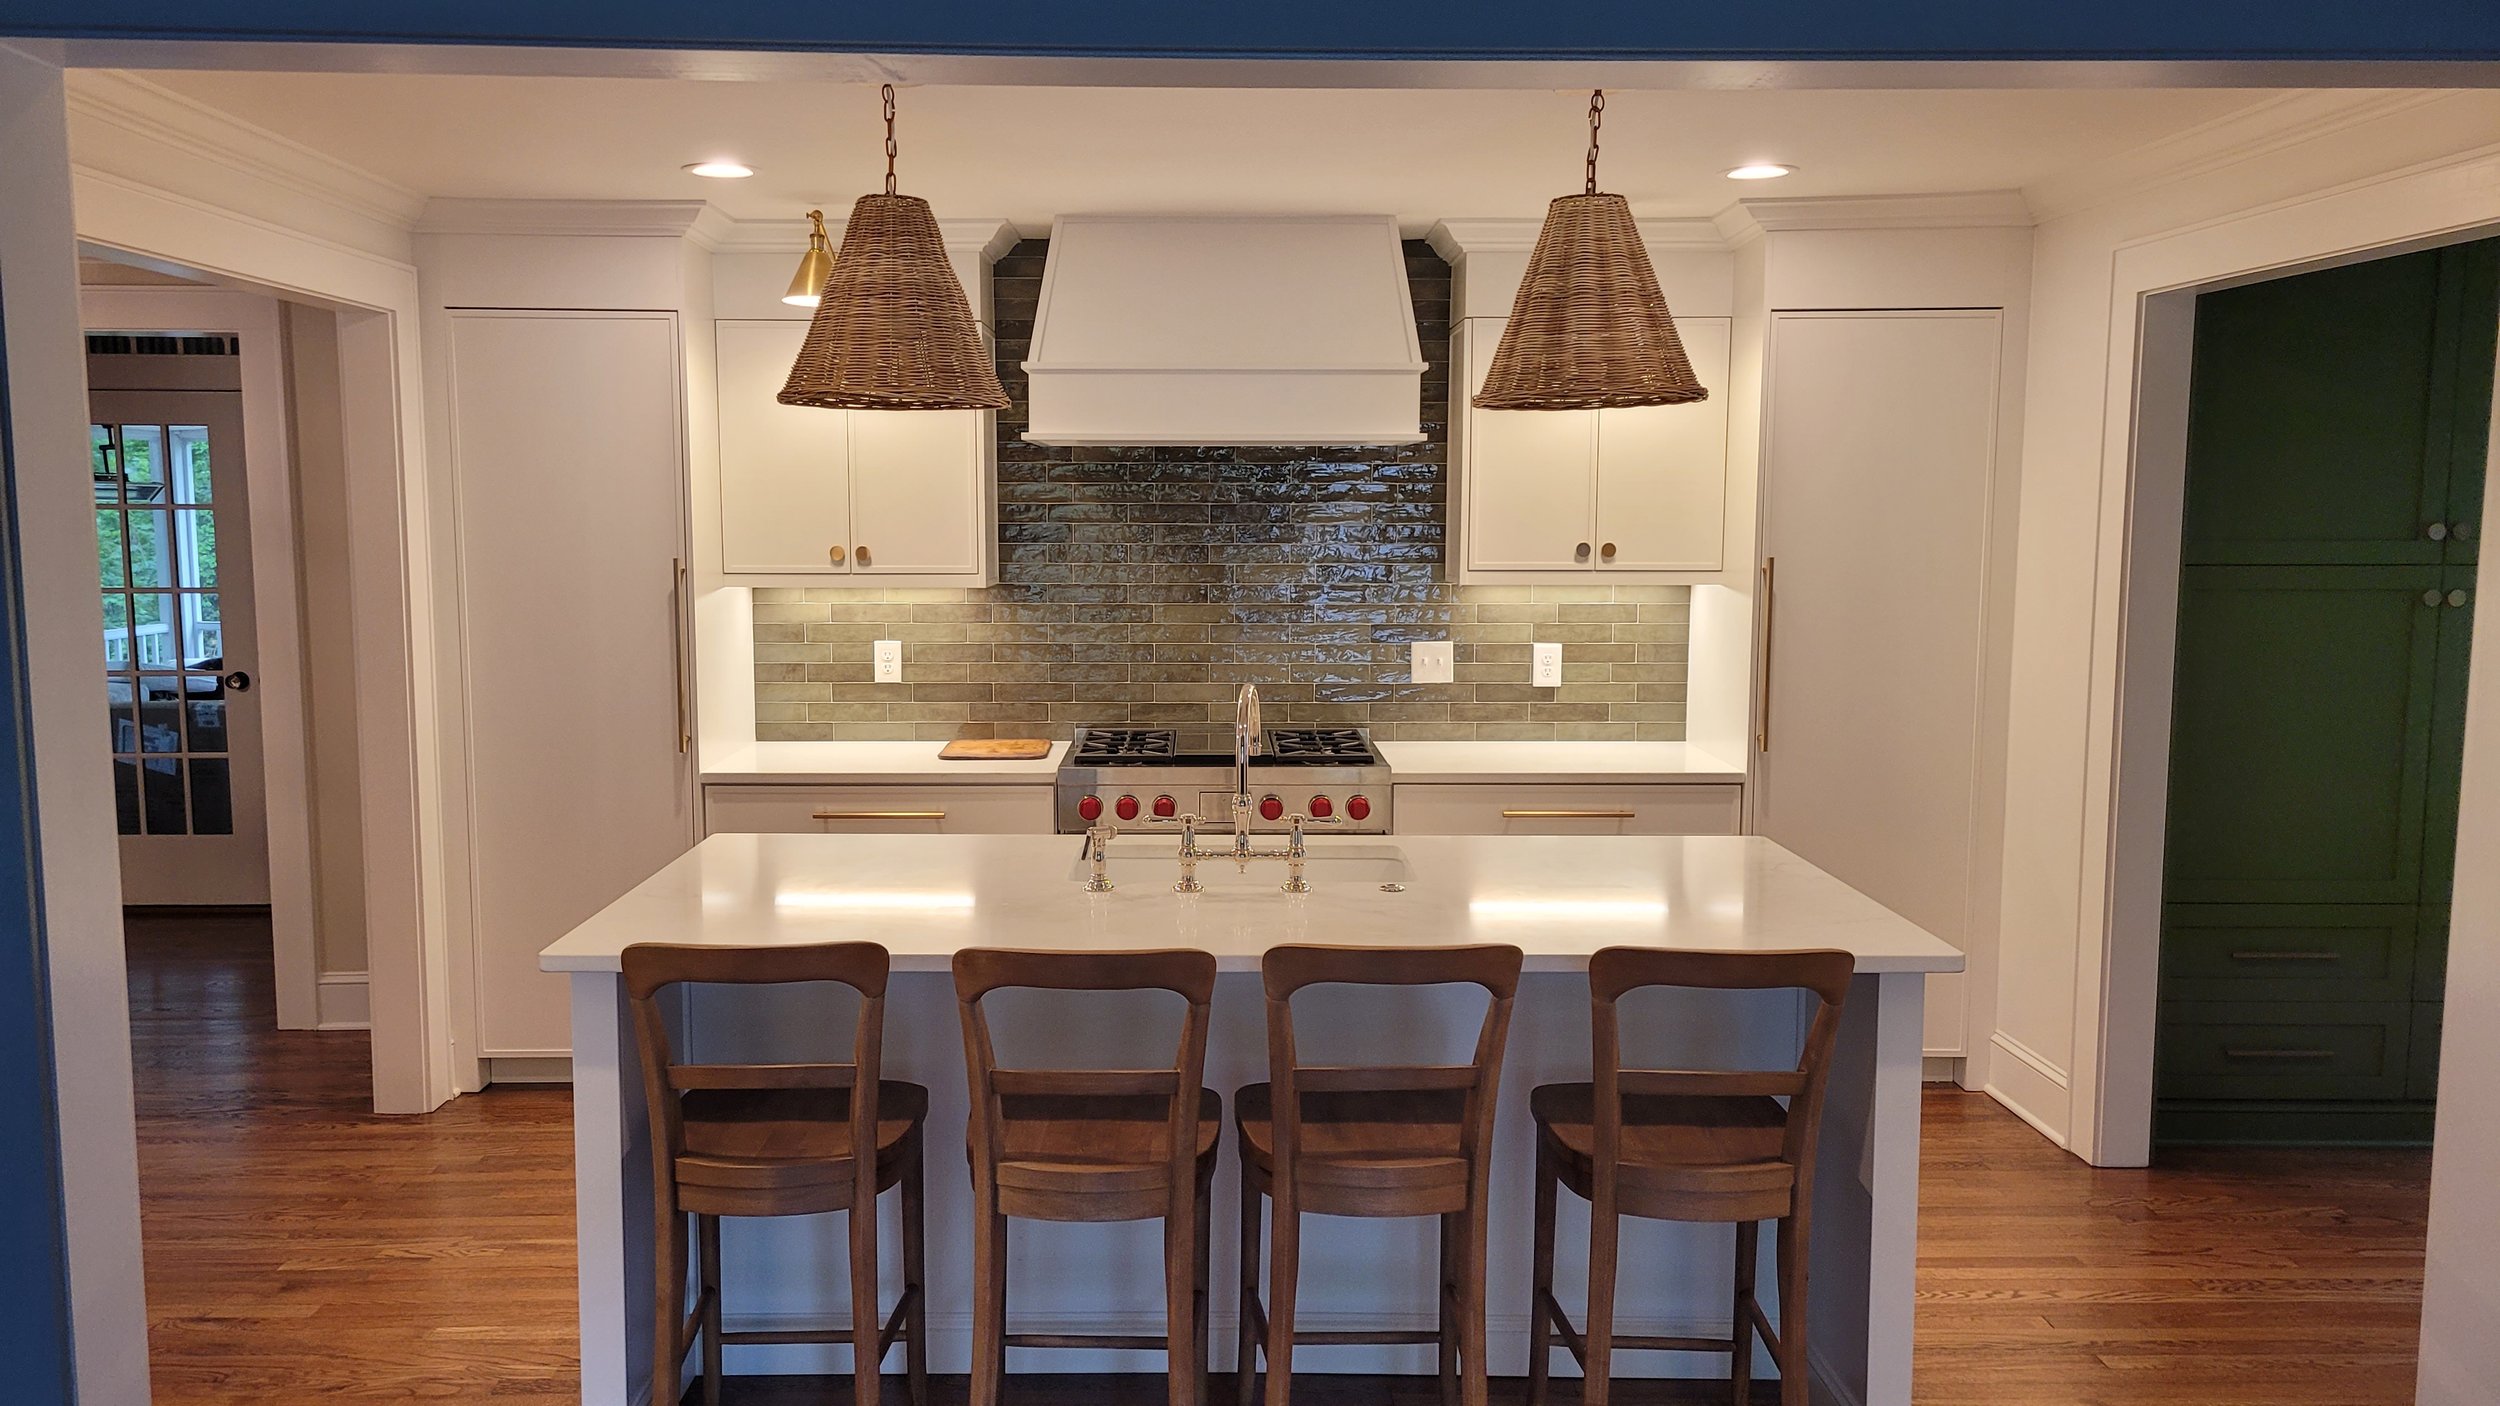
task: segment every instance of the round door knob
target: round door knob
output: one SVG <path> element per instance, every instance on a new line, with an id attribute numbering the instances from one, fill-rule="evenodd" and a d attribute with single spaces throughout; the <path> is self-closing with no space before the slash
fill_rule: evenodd
<path id="1" fill-rule="evenodd" d="M 1152 804 L 1152 814 L 1159 818 L 1173 818 L 1177 812 L 1176 801 L 1171 795 L 1158 795 Z"/>
<path id="2" fill-rule="evenodd" d="M 838 565 L 844 562 L 846 555 L 845 549 L 840 545 L 833 545 L 828 548 L 829 561 L 833 564 Z"/>
<path id="3" fill-rule="evenodd" d="M 225 674 L 219 680 L 223 687 L 234 692 L 249 692 L 253 685 L 253 678 L 248 672 L 238 670 Z"/>
<path id="4" fill-rule="evenodd" d="M 1134 795 L 1123 795 L 1118 800 L 1115 807 L 1116 813 L 1121 820 L 1134 820 L 1140 814 L 1140 803 Z"/>
<path id="5" fill-rule="evenodd" d="M 1080 817 L 1089 822 L 1099 819 L 1102 813 L 1103 807 L 1100 798 L 1095 795 L 1086 795 L 1078 803 L 1077 810 Z"/>
<path id="6" fill-rule="evenodd" d="M 1268 795 L 1259 802 L 1258 813 L 1265 820 L 1273 821 L 1281 819 L 1284 813 L 1283 802 L 1276 795 Z"/>
<path id="7" fill-rule="evenodd" d="M 871 565 L 870 550 L 863 544 L 855 547 L 855 554 L 858 565 L 865 567 Z"/>
<path id="8" fill-rule="evenodd" d="M 1617 548 L 1616 544 L 1609 542 L 1601 545 L 1600 554 L 1603 559 L 1610 561 L 1617 556 Z"/>
<path id="9" fill-rule="evenodd" d="M 1575 558 L 1584 560 L 1590 555 L 1590 543 L 1582 542 L 1575 545 Z"/>
<path id="10" fill-rule="evenodd" d="M 1349 797 L 1346 803 L 1346 813 L 1351 820 L 1360 821 L 1367 819 L 1371 813 L 1371 804 L 1366 796 L 1357 794 Z"/>
<path id="11" fill-rule="evenodd" d="M 2461 607 L 2465 605 L 2469 598 L 2468 592 L 2462 589 L 2455 589 L 2447 593 L 2446 600 L 2448 605 L 2452 607 Z"/>
<path id="12" fill-rule="evenodd" d="M 2429 540 L 2436 542 L 2445 540 L 2451 533 L 2447 523 L 2433 522 L 2426 527 L 2425 534 Z"/>
<path id="13" fill-rule="evenodd" d="M 1315 795 L 1309 801 L 1307 811 L 1312 818 L 1325 819 L 1333 815 L 1335 809 L 1332 801 L 1327 795 Z"/>
<path id="14" fill-rule="evenodd" d="M 2435 588 L 2424 592 L 2422 598 L 2423 605 L 2435 607 L 2442 602 L 2442 593 Z"/>
<path id="15" fill-rule="evenodd" d="M 2474 524 L 2462 521 L 2453 525 L 2452 534 L 2457 540 L 2462 541 L 2470 540 L 2474 534 Z"/>

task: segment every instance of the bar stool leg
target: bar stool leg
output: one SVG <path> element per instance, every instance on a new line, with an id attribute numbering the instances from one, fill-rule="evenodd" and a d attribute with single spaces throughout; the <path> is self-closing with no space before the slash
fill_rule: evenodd
<path id="1" fill-rule="evenodd" d="M 1734 1313 L 1731 1375 L 1732 1399 L 1737 1406 L 1745 1406 L 1751 1395 L 1754 1335 L 1751 1313 L 1755 1304 L 1759 1252 L 1758 1241 L 1759 1223 L 1748 1221 L 1736 1224 Z"/>
<path id="2" fill-rule="evenodd" d="M 686 1299 L 687 1251 L 686 1216 L 677 1209 L 673 1194 L 665 1188 L 654 1198 L 658 1202 L 655 1253 L 657 1275 L 652 1400 L 655 1406 L 677 1406 L 683 1395 L 682 1371 L 686 1344 L 681 1340 Z"/>
<path id="3" fill-rule="evenodd" d="M 1196 1207 L 1196 1262 L 1193 1333 L 1193 1362 L 1198 1406 L 1211 1406 L 1210 1362 L 1211 1354 L 1210 1334 L 1212 1235 L 1212 1196 L 1213 1167 L 1211 1162 L 1198 1179 Z"/>
<path id="4" fill-rule="evenodd" d="M 1486 1295 L 1489 1198 L 1487 1186 L 1481 1182 L 1472 1189 L 1463 1229 L 1463 1252 L 1460 1279 L 1461 1399 L 1464 1406 L 1489 1406 L 1489 1373 L 1487 1359 Z"/>
<path id="5" fill-rule="evenodd" d="M 1807 1363 L 1807 1222 L 1802 1206 L 1791 1215 L 1778 1221 L 1776 1255 L 1779 1279 L 1780 1316 L 1780 1397 L 1782 1406 L 1807 1406 L 1809 1381 Z"/>
<path id="6" fill-rule="evenodd" d="M 1259 1339 L 1257 1320 L 1260 1279 L 1262 1189 L 1253 1181 L 1250 1167 L 1245 1157 L 1238 1194 L 1240 1212 L 1238 1270 L 1240 1284 L 1236 1378 L 1237 1406 L 1254 1406 L 1257 1388 Z"/>
<path id="7" fill-rule="evenodd" d="M 1585 1319 L 1582 1406 L 1605 1406 L 1610 1396 L 1613 1323 L 1615 1311 L 1619 1240 L 1619 1223 L 1613 1190 L 1600 1175 L 1591 1206 L 1591 1243 L 1589 1259 L 1589 1299 Z"/>
<path id="8" fill-rule="evenodd" d="M 925 1272 L 925 1169 L 921 1150 L 915 1147 L 901 1184 L 902 1245 L 904 1291 L 910 1301 L 905 1320 L 907 1389 L 912 1406 L 930 1406 L 927 1353 Z"/>
<path id="9" fill-rule="evenodd" d="M 696 1216 L 695 1221 L 699 1250 L 702 1353 L 703 1395 L 705 1406 L 720 1406 L 722 1382 L 721 1224 L 718 1216 Z"/>
<path id="10" fill-rule="evenodd" d="M 1268 1282 L 1266 1361 L 1266 1406 L 1290 1406 L 1293 1365 L 1293 1345 L 1298 1287 L 1300 1213 L 1292 1198 L 1289 1179 L 1273 1189 Z"/>
<path id="11" fill-rule="evenodd" d="M 1542 1406 L 1548 1390 L 1553 1327 L 1549 1309 L 1553 1290 L 1556 1247 L 1556 1227 L 1560 1178 L 1540 1135 L 1535 1161 L 1533 1271 L 1530 1317 L 1527 1406 Z"/>
<path id="12" fill-rule="evenodd" d="M 998 1406 L 1004 1357 L 1005 1265 L 1006 1218 L 996 1213 L 994 1188 L 976 1185 L 973 1327 L 971 1349 L 970 1406 Z"/>
<path id="13" fill-rule="evenodd" d="M 880 1406 L 882 1357 L 876 1346 L 881 1325 L 878 1304 L 880 1279 L 877 1251 L 877 1205 L 873 1192 L 853 1203 L 848 1215 L 854 1387 L 854 1406 Z"/>
<path id="14" fill-rule="evenodd" d="M 1161 1226 L 1165 1262 L 1167 1385 L 1168 1406 L 1195 1406 L 1197 1372 L 1193 1362 L 1196 1331 L 1198 1264 L 1196 1209 L 1174 1206 L 1168 1209 Z"/>
<path id="15" fill-rule="evenodd" d="M 1438 1217 L 1439 1241 L 1436 1296 L 1440 1406 L 1459 1406 L 1458 1370 L 1460 1349 L 1458 1319 L 1460 1256 L 1457 1245 L 1458 1223 L 1456 1215 L 1444 1214 Z"/>

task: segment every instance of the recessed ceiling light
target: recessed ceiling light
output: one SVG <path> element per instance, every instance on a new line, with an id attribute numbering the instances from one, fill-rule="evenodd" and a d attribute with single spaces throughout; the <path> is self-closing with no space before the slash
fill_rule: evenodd
<path id="1" fill-rule="evenodd" d="M 1737 180 L 1763 180 L 1780 178 L 1792 174 L 1795 168 L 1784 164 L 1766 162 L 1745 164 L 1728 170 L 1725 174 L 1727 178 Z"/>
<path id="2" fill-rule="evenodd" d="M 738 179 L 750 177 L 754 174 L 753 168 L 737 161 L 725 159 L 713 159 L 686 165 L 683 169 L 691 174 L 702 177 L 721 179 Z"/>

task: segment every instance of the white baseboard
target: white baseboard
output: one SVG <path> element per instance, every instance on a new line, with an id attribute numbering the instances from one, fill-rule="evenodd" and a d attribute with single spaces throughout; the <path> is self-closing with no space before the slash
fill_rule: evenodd
<path id="1" fill-rule="evenodd" d="M 485 1061 L 485 1079 L 488 1084 L 570 1084 L 572 1076 L 570 1055 L 513 1055 L 491 1056 Z"/>
<path id="2" fill-rule="evenodd" d="M 368 973 L 361 971 L 321 972 L 317 977 L 316 1006 L 316 1028 L 322 1030 L 370 1030 L 371 1022 Z"/>
<path id="3" fill-rule="evenodd" d="M 1991 1037 L 1992 1047 L 2006 1057 L 1992 1061 L 1986 1092 L 2060 1148 L 2069 1146 L 2064 1129 L 2072 1112 L 2068 1074 L 2025 1045 L 2001 1032 Z"/>
<path id="4" fill-rule="evenodd" d="M 1922 1058 L 1922 1081 L 1926 1083 L 1959 1083 L 1965 1062 L 1960 1056 L 1940 1056 L 1931 1054 Z"/>
<path id="5" fill-rule="evenodd" d="M 1815 1406 L 1866 1406 L 1862 1394 L 1847 1383 L 1845 1378 L 1814 1342 L 1809 1342 L 1807 1353 L 1810 1381 L 1810 1394 Z"/>

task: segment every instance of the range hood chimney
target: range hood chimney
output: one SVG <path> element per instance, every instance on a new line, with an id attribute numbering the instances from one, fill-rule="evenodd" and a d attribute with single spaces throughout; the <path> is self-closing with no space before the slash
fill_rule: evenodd
<path id="1" fill-rule="evenodd" d="M 1203 445 L 1370 446 L 1420 442 L 1422 361 L 1396 220 L 1391 216 L 1181 217 L 1082 215 L 1060 217 L 1053 229 L 1027 371 L 1030 382 L 1029 442 L 1073 446 Z"/>

